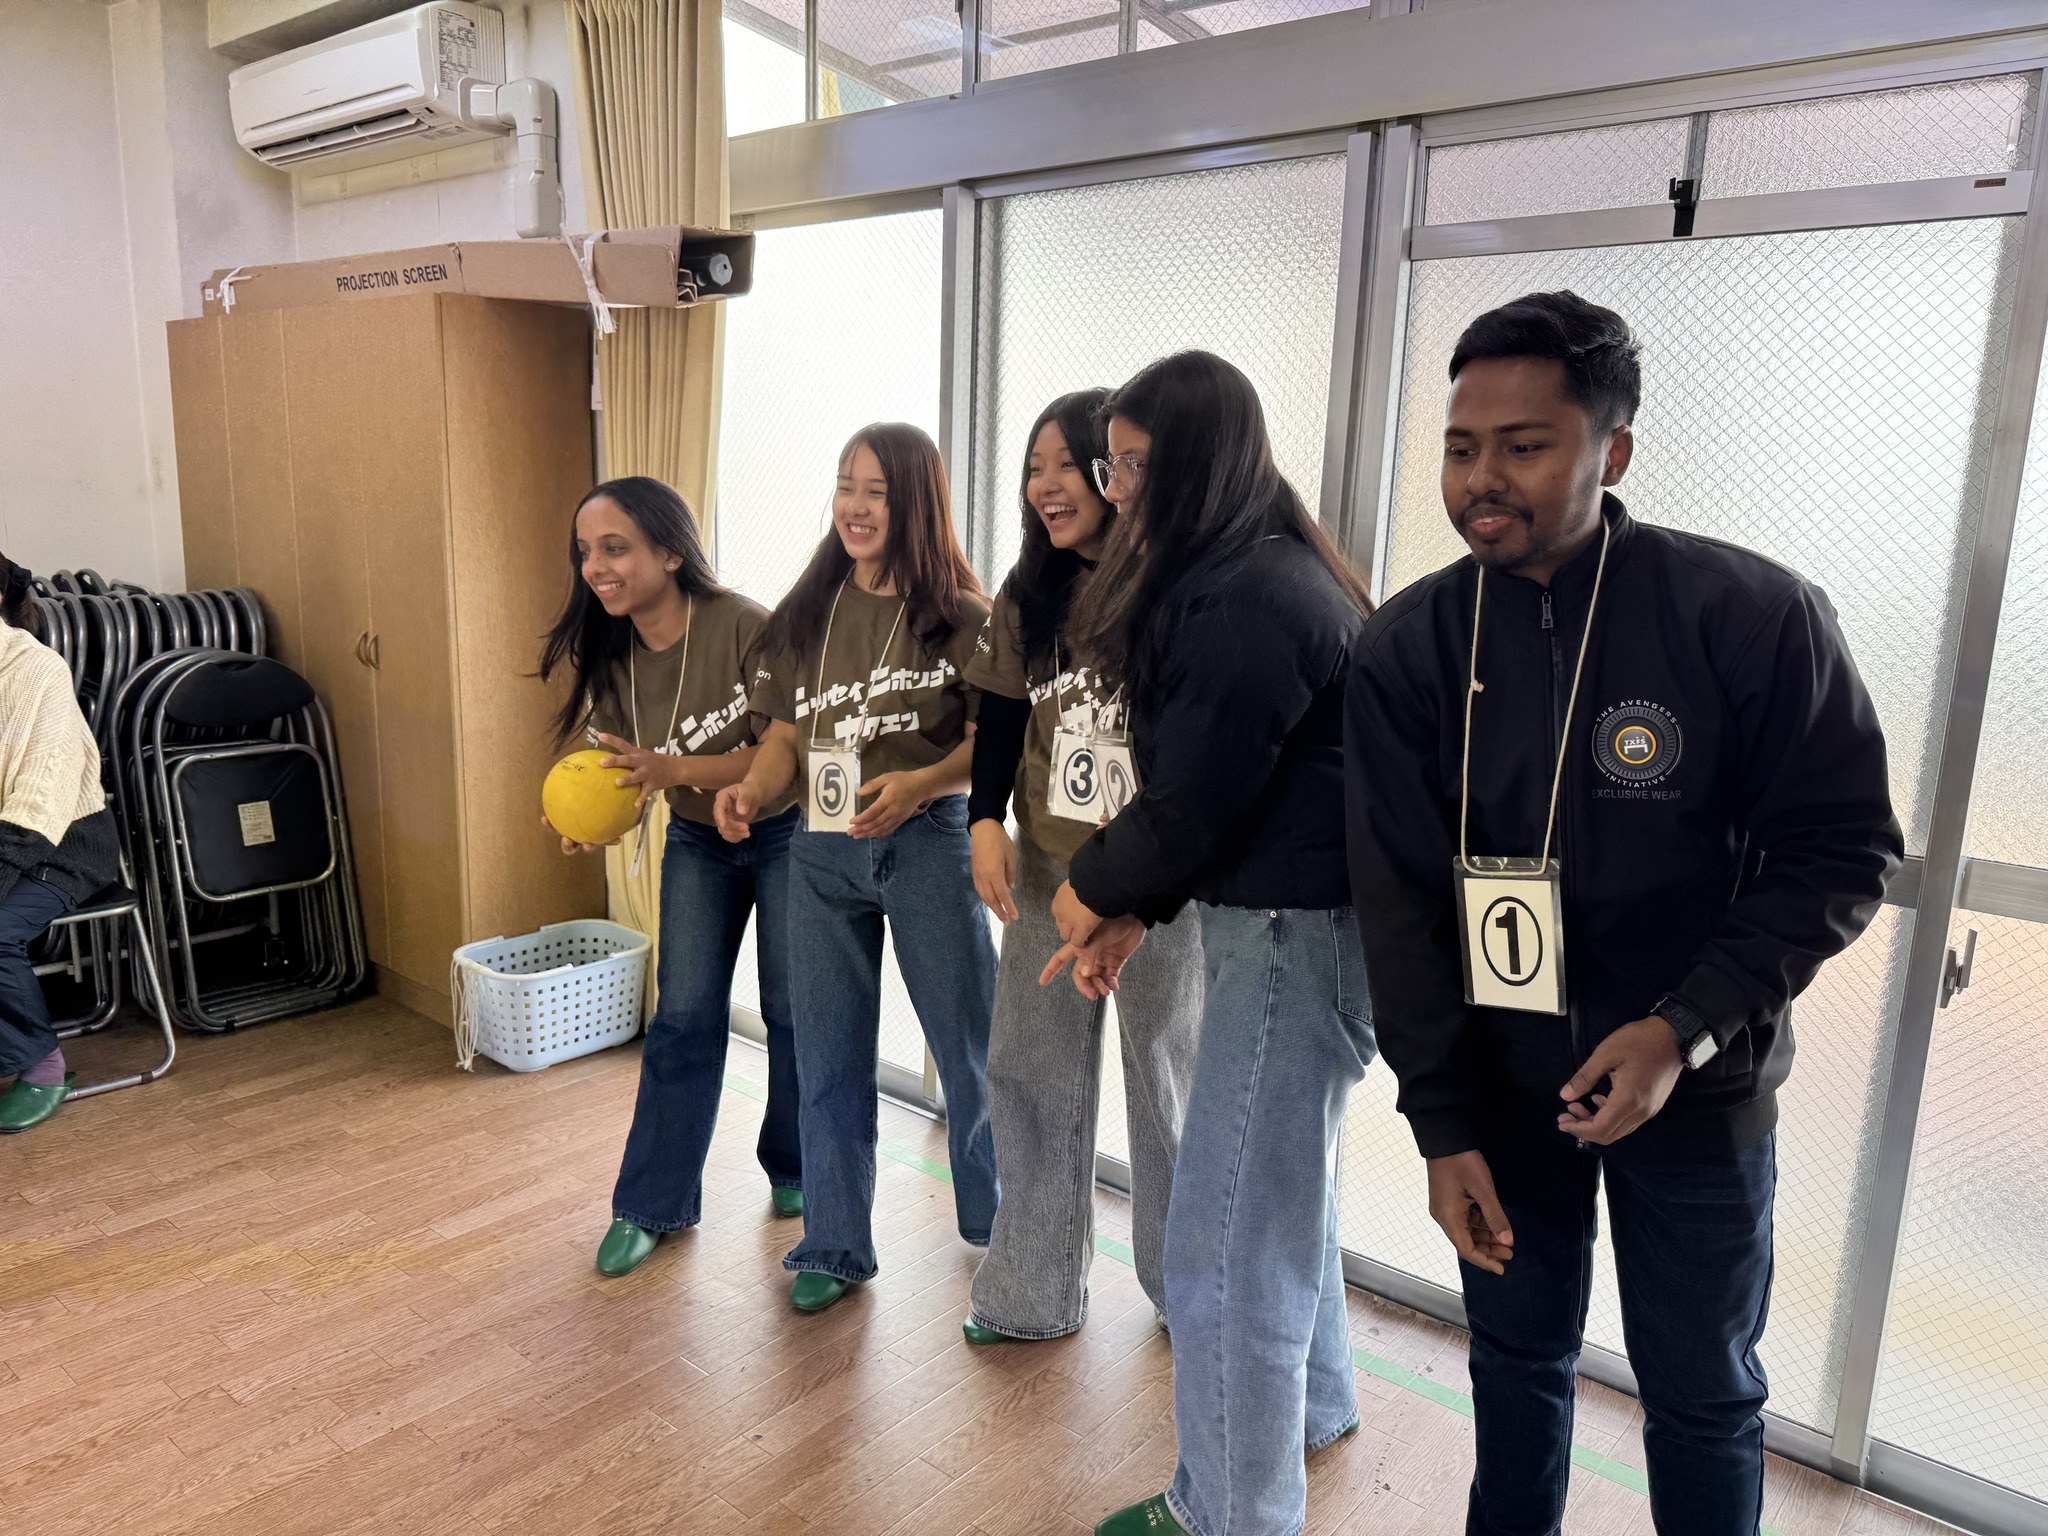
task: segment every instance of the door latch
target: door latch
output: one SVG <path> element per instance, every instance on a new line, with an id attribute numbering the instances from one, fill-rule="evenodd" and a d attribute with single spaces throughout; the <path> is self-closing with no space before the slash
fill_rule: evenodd
<path id="1" fill-rule="evenodd" d="M 1674 205 L 1673 238 L 1685 238 L 1693 235 L 1701 183 L 1696 177 L 1670 179 L 1668 198 Z"/>
<path id="2" fill-rule="evenodd" d="M 1957 994 L 1967 989 L 1971 984 L 1978 930 L 1968 929 L 1961 955 L 1954 947 L 1947 948 L 1940 991 L 1940 1006 L 1945 1009 L 1949 1006 Z"/>

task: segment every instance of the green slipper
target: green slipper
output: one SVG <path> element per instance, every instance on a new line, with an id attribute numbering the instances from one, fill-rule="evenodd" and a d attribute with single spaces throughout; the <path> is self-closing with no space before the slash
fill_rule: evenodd
<path id="1" fill-rule="evenodd" d="M 771 1200 L 776 1217 L 787 1218 L 802 1216 L 804 1209 L 803 1190 L 799 1187 L 772 1186 L 771 1191 Z"/>
<path id="2" fill-rule="evenodd" d="M 596 1267 L 599 1273 L 609 1278 L 622 1277 L 637 1268 L 651 1253 L 658 1243 L 660 1234 L 640 1227 L 630 1221 L 614 1219 L 597 1252 Z"/>
<path id="3" fill-rule="evenodd" d="M 1188 1536 L 1187 1529 L 1178 1522 L 1163 1494 L 1113 1513 L 1095 1527 L 1096 1536 Z"/>
<path id="4" fill-rule="evenodd" d="M 50 1119 L 77 1084 L 76 1073 L 67 1073 L 63 1084 L 46 1087 L 36 1087 L 17 1080 L 0 1099 L 0 1134 L 13 1134 L 27 1131 Z"/>
<path id="5" fill-rule="evenodd" d="M 1337 1436 L 1323 1444 L 1318 1450 L 1327 1450 L 1339 1442 L 1357 1435 L 1361 1427 L 1361 1420 L 1355 1415 L 1339 1432 Z M 1317 1451 L 1308 1451 L 1308 1455 L 1315 1455 Z"/>
<path id="6" fill-rule="evenodd" d="M 992 1346 L 1017 1341 L 1013 1336 L 979 1325 L 969 1316 L 962 1324 L 963 1336 L 968 1344 L 978 1346 Z"/>
<path id="7" fill-rule="evenodd" d="M 828 1274 L 807 1271 L 798 1273 L 791 1286 L 789 1297 L 791 1305 L 799 1310 L 813 1313 L 825 1310 L 841 1299 L 851 1286 L 850 1282 Z"/>

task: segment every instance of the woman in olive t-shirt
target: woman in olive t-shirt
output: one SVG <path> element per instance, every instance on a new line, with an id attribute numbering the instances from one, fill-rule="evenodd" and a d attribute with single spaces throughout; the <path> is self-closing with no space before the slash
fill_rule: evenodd
<path id="1" fill-rule="evenodd" d="M 566 664 L 576 684 L 556 721 L 561 743 L 581 732 L 613 754 L 605 763 L 647 796 L 665 793 L 672 814 L 661 858 L 658 1009 L 647 1028 L 636 1109 L 613 1199 L 613 1223 L 598 1251 L 597 1268 L 612 1277 L 639 1266 L 662 1235 L 697 1225 L 701 1215 L 702 1174 L 721 1099 L 734 967 L 749 913 L 758 908 L 759 993 L 770 1058 L 769 1101 L 757 1149 L 778 1215 L 800 1214 L 803 1203 L 796 1072 L 785 947 L 789 841 L 797 817 L 788 797 L 767 806 L 749 844 L 735 848 L 716 833 L 712 812 L 716 791 L 738 780 L 754 759 L 755 730 L 748 704 L 751 658 L 768 615 L 757 603 L 717 585 L 692 514 L 677 492 L 650 477 L 628 477 L 596 486 L 577 509 L 572 536 L 573 593 L 545 643 L 542 679 Z"/>
<path id="2" fill-rule="evenodd" d="M 973 696 L 962 676 L 989 609 L 954 536 L 944 468 L 934 443 L 916 427 L 884 423 L 858 432 L 840 458 L 832 529 L 771 619 L 760 650 L 751 708 L 769 723 L 747 777 L 717 796 L 719 830 L 739 842 L 759 833 L 750 823 L 798 782 L 808 824 L 791 841 L 792 994 L 800 1088 L 806 1208 L 804 1240 L 783 1262 L 798 1274 L 789 1295 L 799 1310 L 820 1310 L 878 1271 L 872 1231 L 882 934 L 885 918 L 907 989 L 944 1086 L 958 1230 L 969 1243 L 987 1244 L 997 1208 L 996 1170 L 986 1105 L 985 1073 L 996 963 L 992 936 L 973 889 L 966 809 Z"/>
<path id="3" fill-rule="evenodd" d="M 1122 738 L 1128 715 L 1121 690 L 1075 654 L 1065 623 L 1076 585 L 1094 565 L 1116 516 L 1092 479 L 1094 461 L 1107 458 L 1099 413 L 1108 393 L 1097 388 L 1066 395 L 1050 404 L 1031 428 L 1021 490 L 1023 537 L 1020 558 L 999 593 L 967 680 L 981 692 L 969 816 L 977 887 L 989 908 L 1006 923 L 989 1057 L 990 1113 L 1004 1191 L 989 1252 L 977 1272 L 964 1333 L 970 1344 L 1059 1337 L 1084 1322 L 1093 1239 L 1094 1162 L 1106 1001 L 1039 984 L 1040 970 L 1062 943 L 1050 909 L 1075 851 L 1119 805 L 1108 804 L 1107 756 L 1092 748 L 1063 754 L 1060 794 L 1050 780 L 1060 736 Z M 1163 1237 L 1174 1166 L 1192 1075 L 1203 994 L 1203 964 L 1198 917 L 1190 913 L 1156 927 L 1123 970 L 1116 1003 L 1128 1118 L 1133 1257 L 1141 1285 L 1164 1317 Z M 1015 844 L 1003 825 L 1014 785 Z"/>

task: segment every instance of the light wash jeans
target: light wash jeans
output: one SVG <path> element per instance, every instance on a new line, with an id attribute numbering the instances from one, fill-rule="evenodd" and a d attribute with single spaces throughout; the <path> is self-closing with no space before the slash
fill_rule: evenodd
<path id="1" fill-rule="evenodd" d="M 1062 943 L 1049 909 L 1066 869 L 1028 840 L 1018 846 L 1017 919 L 1005 929 L 988 1063 L 990 1113 L 1003 1190 L 991 1244 L 974 1280 L 970 1315 L 977 1324 L 1022 1339 L 1045 1339 L 1074 1332 L 1086 1318 L 1088 1274 L 1094 1251 L 1094 1171 L 1105 1005 L 1084 999 L 1066 976 L 1041 988 L 1041 968 Z M 1199 918 L 1188 911 L 1175 922 L 1156 926 L 1125 968 L 1116 1002 L 1126 1093 L 1132 1186 L 1132 1249 L 1138 1279 L 1156 1309 L 1165 1310 L 1161 1252 L 1175 1160 L 1192 1077 L 1203 990 Z"/>
<path id="2" fill-rule="evenodd" d="M 1357 1412 L 1330 1164 L 1348 1094 L 1376 1053 L 1362 951 L 1352 909 L 1270 911 L 1204 906 L 1201 913 L 1207 984 L 1200 1044 L 1168 1219 L 1165 1262 L 1180 1463 L 1167 1497 L 1177 1517 L 1194 1536 L 1295 1536 L 1307 1517 L 1305 1455 L 1341 1436 Z"/>
<path id="3" fill-rule="evenodd" d="M 790 985 L 800 1095 L 800 1142 L 805 1205 L 803 1241 L 784 1259 L 784 1268 L 864 1282 L 878 1273 L 872 1221 L 878 1127 L 877 1072 L 882 943 L 885 916 L 901 972 L 943 1086 L 958 1231 L 970 1243 L 986 1247 L 996 1214 L 998 1190 L 985 1078 L 997 959 L 987 919 L 972 882 L 965 795 L 940 798 L 883 839 L 856 840 L 840 833 L 795 832 L 791 842 L 789 920 Z"/>

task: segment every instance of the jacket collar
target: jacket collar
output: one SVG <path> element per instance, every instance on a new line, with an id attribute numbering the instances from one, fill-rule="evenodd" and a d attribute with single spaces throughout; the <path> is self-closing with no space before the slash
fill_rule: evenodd
<path id="1" fill-rule="evenodd" d="M 1551 594 L 1554 604 L 1579 612 L 1590 599 L 1601 553 L 1601 541 L 1596 538 L 1588 548 L 1556 573 L 1547 589 L 1534 581 L 1514 575 L 1497 575 L 1487 587 L 1487 604 L 1498 601 L 1519 614 L 1537 615 L 1546 589 Z M 1635 524 L 1621 500 L 1610 492 L 1603 492 L 1600 514 L 1611 529 L 1608 554 L 1609 578 L 1632 541 Z"/>

